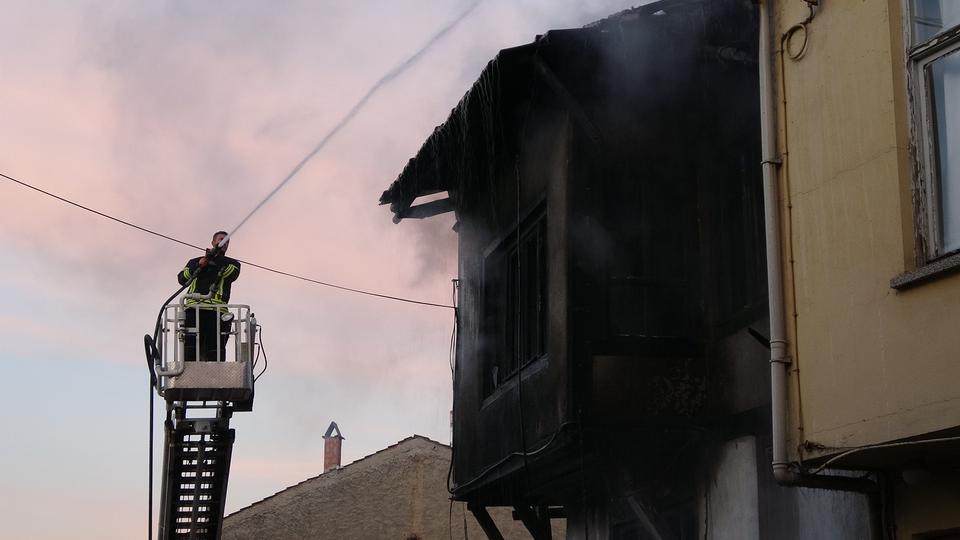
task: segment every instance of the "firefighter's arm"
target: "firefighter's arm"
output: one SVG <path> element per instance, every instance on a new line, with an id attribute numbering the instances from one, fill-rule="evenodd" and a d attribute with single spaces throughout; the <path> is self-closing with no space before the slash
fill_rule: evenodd
<path id="1" fill-rule="evenodd" d="M 201 266 L 202 259 L 190 259 L 178 275 L 178 281 L 181 285 L 185 285 L 188 281 L 194 277 Z"/>
<path id="2" fill-rule="evenodd" d="M 223 271 L 222 277 L 225 282 L 232 282 L 236 280 L 239 275 L 240 271 L 240 263 L 230 262 Z"/>

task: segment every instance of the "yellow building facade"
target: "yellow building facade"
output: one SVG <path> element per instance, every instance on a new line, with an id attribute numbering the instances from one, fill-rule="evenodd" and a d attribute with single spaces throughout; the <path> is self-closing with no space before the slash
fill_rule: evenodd
<path id="1" fill-rule="evenodd" d="M 897 538 L 960 528 L 960 475 L 951 458 L 960 445 L 960 334 L 960 257 L 957 253 L 960 177 L 960 0 L 819 0 L 819 7 L 805 0 L 773 1 L 773 65 L 776 120 L 781 241 L 787 341 L 790 360 L 788 371 L 789 446 L 792 460 L 840 468 L 885 470 L 891 479 Z"/>

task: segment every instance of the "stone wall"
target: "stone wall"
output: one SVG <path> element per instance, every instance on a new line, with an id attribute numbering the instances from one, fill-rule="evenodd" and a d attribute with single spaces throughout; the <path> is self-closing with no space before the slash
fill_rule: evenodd
<path id="1" fill-rule="evenodd" d="M 445 486 L 451 453 L 450 447 L 420 436 L 413 436 L 363 459 L 304 481 L 225 517 L 222 538 L 226 540 L 315 539 L 398 539 L 481 539 L 486 537 L 463 503 L 451 503 Z M 531 539 L 521 522 L 512 520 L 510 508 L 495 508 L 490 512 L 506 539 Z M 563 524 L 555 522 L 555 538 L 563 539 Z"/>

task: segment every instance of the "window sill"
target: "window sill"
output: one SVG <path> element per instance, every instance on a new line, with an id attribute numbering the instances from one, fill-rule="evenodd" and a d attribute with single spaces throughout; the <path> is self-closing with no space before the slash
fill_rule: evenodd
<path id="1" fill-rule="evenodd" d="M 906 272 L 894 277 L 890 281 L 890 287 L 897 290 L 905 290 L 940 277 L 952 274 L 960 271 L 960 253 L 955 253 L 946 257 L 932 261 L 925 265 L 912 271 Z"/>
<path id="2" fill-rule="evenodd" d="M 496 388 L 481 401 L 481 410 L 486 408 L 498 400 L 504 395 L 513 391 L 517 385 L 517 371 L 514 371 L 503 383 Z M 546 367 L 547 363 L 547 355 L 542 355 L 526 363 L 522 369 L 522 377 L 525 385 L 528 379 L 536 375 Z"/>

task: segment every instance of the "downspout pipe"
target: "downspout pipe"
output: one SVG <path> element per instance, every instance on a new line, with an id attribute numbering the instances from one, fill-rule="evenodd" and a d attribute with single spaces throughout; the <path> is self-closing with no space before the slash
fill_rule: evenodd
<path id="1" fill-rule="evenodd" d="M 783 284 L 783 271 L 781 261 L 781 242 L 777 166 L 780 162 L 776 154 L 774 85 L 771 65 L 773 61 L 771 23 L 773 0 L 761 0 L 759 6 L 759 67 L 762 174 L 764 201 L 766 253 L 770 332 L 771 405 L 772 409 L 772 459 L 773 475 L 778 483 L 793 483 L 798 475 L 790 469 L 787 448 L 787 373 L 790 363 L 786 342 Z"/>
<path id="2" fill-rule="evenodd" d="M 772 462 L 772 475 L 779 485 L 862 493 L 868 496 L 872 539 L 887 538 L 883 526 L 880 484 L 865 477 L 860 478 L 841 476 L 807 474 L 790 463 L 787 446 L 788 436 L 788 373 L 792 360 L 789 356 L 786 332 L 779 200 L 777 167 L 783 162 L 777 157 L 776 138 L 776 110 L 774 104 L 774 83 L 772 73 L 773 56 L 771 26 L 774 0 L 759 0 L 759 70 L 762 170 L 764 197 L 765 237 L 770 329 L 770 346 Z"/>
<path id="3" fill-rule="evenodd" d="M 839 476 L 806 474 L 790 463 L 787 446 L 788 412 L 788 371 L 793 360 L 789 357 L 786 331 L 780 217 L 777 167 L 782 163 L 777 155 L 775 126 L 776 118 L 772 65 L 774 61 L 771 24 L 773 0 L 759 0 L 759 67 L 762 174 L 764 195 L 765 235 L 770 331 L 770 354 L 772 437 L 772 474 L 777 483 L 782 485 L 867 493 L 874 501 L 878 492 L 878 484 L 868 479 Z"/>

